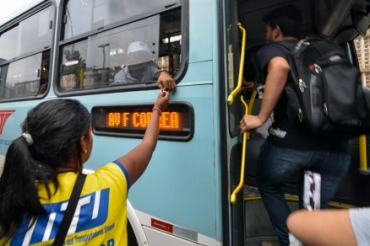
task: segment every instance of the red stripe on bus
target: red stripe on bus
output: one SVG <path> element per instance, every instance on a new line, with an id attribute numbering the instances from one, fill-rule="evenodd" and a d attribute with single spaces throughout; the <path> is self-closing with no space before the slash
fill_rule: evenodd
<path id="1" fill-rule="evenodd" d="M 16 111 L 14 110 L 0 110 L 0 134 L 2 134 L 3 128 L 6 122 L 10 115 L 14 113 Z"/>
<path id="2" fill-rule="evenodd" d="M 168 232 L 173 233 L 173 225 L 154 219 L 151 219 L 151 225 L 152 227 L 160 229 Z"/>

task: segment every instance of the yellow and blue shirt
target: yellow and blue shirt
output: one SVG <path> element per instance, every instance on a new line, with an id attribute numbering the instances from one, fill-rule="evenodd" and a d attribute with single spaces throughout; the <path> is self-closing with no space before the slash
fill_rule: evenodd
<path id="1" fill-rule="evenodd" d="M 65 245 L 97 245 L 102 246 L 127 245 L 127 203 L 126 203 L 129 185 L 129 180 L 127 172 L 122 163 L 116 162 L 109 163 L 98 169 L 93 173 L 87 175 L 75 213 L 65 240 Z M 56 193 L 52 195 L 51 199 L 48 199 L 46 190 L 43 185 L 39 185 L 39 194 L 40 200 L 47 212 L 47 215 L 39 216 L 29 230 L 30 222 L 25 216 L 21 226 L 18 230 L 16 234 L 6 245 L 12 246 L 31 245 L 44 246 L 52 244 L 57 234 L 66 209 L 72 191 L 77 177 L 77 173 L 69 172 L 57 175 L 60 185 Z M 53 185 L 50 185 L 51 191 L 55 191 Z"/>

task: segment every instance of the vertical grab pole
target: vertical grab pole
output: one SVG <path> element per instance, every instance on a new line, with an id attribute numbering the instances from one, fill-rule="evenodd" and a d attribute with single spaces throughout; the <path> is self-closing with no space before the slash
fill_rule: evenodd
<path id="1" fill-rule="evenodd" d="M 247 139 L 249 139 L 249 132 L 245 132 L 243 133 L 242 152 L 241 164 L 240 173 L 240 180 L 238 185 L 234 190 L 231 195 L 230 200 L 231 203 L 234 204 L 236 200 L 236 195 L 242 188 L 244 184 L 245 165 L 245 161 L 247 145 Z M 244 99 L 242 95 L 241 98 L 241 102 L 244 104 L 245 108 L 245 114 L 249 114 L 251 113 L 251 109 L 253 105 L 257 92 L 258 91 L 254 90 L 251 96 L 251 98 L 248 106 Z"/>
<path id="2" fill-rule="evenodd" d="M 239 22 L 238 27 L 242 34 L 242 42 L 241 47 L 240 62 L 238 78 L 237 85 L 234 89 L 229 95 L 227 99 L 227 102 L 230 107 L 233 104 L 235 96 L 241 92 L 242 88 L 243 77 L 244 63 L 245 55 L 246 39 L 246 35 L 247 35 L 245 30 Z M 241 166 L 240 179 L 238 186 L 234 190 L 231 195 L 230 199 L 231 203 L 235 203 L 236 199 L 236 194 L 240 191 L 244 184 L 245 161 L 247 142 L 248 137 L 249 139 L 249 132 L 243 133 L 242 154 Z M 257 91 L 253 91 L 251 98 L 249 102 L 249 107 L 244 100 L 243 96 L 241 96 L 241 101 L 245 107 L 245 114 L 250 114 L 254 101 Z"/>
<path id="3" fill-rule="evenodd" d="M 246 32 L 244 28 L 242 27 L 240 23 L 238 23 L 238 26 L 239 28 L 242 33 L 242 42 L 241 47 L 240 62 L 238 78 L 238 82 L 236 88 L 232 91 L 228 97 L 227 102 L 230 107 L 233 104 L 234 98 L 242 89 L 243 74 L 244 66 L 245 53 L 246 39 Z"/>
<path id="4" fill-rule="evenodd" d="M 249 138 L 249 132 L 245 132 L 243 133 L 242 150 L 241 167 L 240 174 L 240 180 L 238 185 L 234 190 L 231 195 L 231 196 L 230 200 L 232 204 L 234 204 L 236 200 L 236 194 L 240 191 L 244 184 L 245 163 L 245 159 L 247 143 L 247 139 Z M 245 108 L 245 114 L 248 114 L 248 106 L 244 100 L 243 96 L 241 96 L 241 102 L 244 104 Z"/>
<path id="5" fill-rule="evenodd" d="M 366 139 L 366 135 L 361 135 L 359 138 L 359 161 L 360 163 L 359 170 L 361 174 L 368 175 L 370 174 L 370 172 L 368 168 L 367 161 L 367 156 Z"/>

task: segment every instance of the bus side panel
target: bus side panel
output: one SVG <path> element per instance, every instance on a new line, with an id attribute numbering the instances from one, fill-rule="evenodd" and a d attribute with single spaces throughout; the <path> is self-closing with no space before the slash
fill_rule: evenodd
<path id="1" fill-rule="evenodd" d="M 193 138 L 188 142 L 159 140 L 149 166 L 139 181 L 131 187 L 129 198 L 135 209 L 150 214 L 213 238 L 216 237 L 214 229 L 215 220 L 216 208 L 216 197 L 214 183 L 216 176 L 215 163 L 214 139 L 212 85 L 207 85 L 197 86 L 180 87 L 174 98 L 178 101 L 185 101 L 191 104 L 194 109 L 195 129 Z M 140 143 L 142 139 L 128 139 L 94 136 L 94 150 L 86 167 L 94 169 L 104 164 L 109 159 L 114 160 Z M 145 99 L 155 98 L 157 91 L 145 92 Z M 132 95 L 137 100 L 141 95 Z M 106 151 L 106 146 L 111 146 L 109 151 Z M 127 94 L 125 99 L 130 101 Z"/>

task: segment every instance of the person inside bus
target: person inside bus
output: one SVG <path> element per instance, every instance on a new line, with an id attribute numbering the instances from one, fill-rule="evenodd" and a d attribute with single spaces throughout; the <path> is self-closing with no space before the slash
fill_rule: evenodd
<path id="1" fill-rule="evenodd" d="M 316 211 L 300 210 L 296 211 L 289 215 L 287 222 L 288 227 L 290 231 L 299 241 L 308 246 L 329 246 L 333 245 L 354 246 L 366 246 L 370 245 L 370 234 L 369 230 L 370 222 L 370 208 L 352 208 L 348 209 L 314 210 Z"/>
<path id="2" fill-rule="evenodd" d="M 40 81 L 40 85 L 38 90 L 37 95 L 42 95 L 47 91 L 48 85 L 48 80 L 43 78 Z"/>
<path id="3" fill-rule="evenodd" d="M 172 77 L 168 72 L 164 70 L 160 70 L 155 62 L 150 58 L 152 58 L 150 50 L 148 46 L 145 42 L 139 41 L 134 41 L 128 46 L 127 51 L 127 65 L 122 65 L 121 70 L 114 75 L 113 85 L 140 82 L 146 82 L 156 80 L 159 88 L 172 91 L 176 89 L 176 83 Z"/>
<path id="4" fill-rule="evenodd" d="M 244 99 L 251 99 L 252 91 L 255 90 L 257 91 L 258 99 L 262 99 L 263 95 L 264 87 L 262 79 L 257 66 L 257 60 L 256 55 L 258 51 L 263 45 L 258 45 L 252 47 L 248 49 L 245 55 L 244 77 L 243 84 L 244 89 L 243 93 Z M 272 116 L 260 127 L 256 128 L 256 132 L 260 134 L 263 138 L 267 138 L 268 134 L 268 129 L 272 122 L 273 117 Z"/>
<path id="5" fill-rule="evenodd" d="M 79 101 L 70 99 L 56 99 L 40 103 L 29 111 L 22 125 L 22 134 L 11 143 L 7 152 L 3 173 L 0 179 L 0 245 L 34 245 L 46 241 L 49 246 L 54 240 L 65 212 L 63 207 L 69 199 L 78 174 L 82 172 L 84 163 L 89 159 L 93 146 L 91 116 L 88 111 Z M 139 178 L 143 173 L 148 165 L 157 143 L 159 132 L 159 120 L 161 113 L 169 105 L 170 95 L 168 91 L 161 91 L 158 96 L 154 105 L 151 118 L 142 141 L 138 145 L 122 156 L 105 164 L 87 176 L 82 191 L 79 202 L 81 206 L 77 208 L 66 240 L 83 245 L 75 240 L 80 239 L 88 245 L 127 245 L 127 212 L 126 201 L 129 189 Z"/>
<path id="6" fill-rule="evenodd" d="M 348 169 L 350 162 L 350 157 L 348 149 L 348 142 L 315 135 L 305 129 L 299 128 L 287 118 L 287 97 L 284 90 L 286 83 L 292 78 L 288 75 L 290 68 L 287 59 L 290 51 L 277 42 L 284 41 L 298 43 L 303 25 L 301 11 L 295 5 L 284 5 L 273 10 L 265 15 L 262 20 L 266 25 L 265 40 L 267 44 L 259 49 L 257 56 L 258 66 L 264 78 L 265 86 L 263 97 L 258 115 L 244 115 L 240 122 L 240 129 L 241 133 L 260 127 L 267 121 L 273 111 L 273 122 L 269 129 L 269 135 L 260 148 L 256 172 L 256 183 L 272 224 L 282 246 L 289 245 L 289 231 L 286 224 L 287 217 L 291 212 L 282 189 L 285 184 L 299 177 L 298 192 L 299 198 L 299 207 L 303 207 L 303 180 L 305 170 L 321 174 L 320 208 L 327 208 L 337 189 Z"/>

